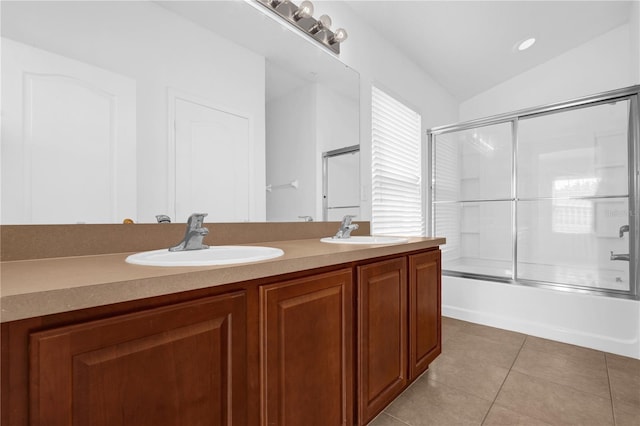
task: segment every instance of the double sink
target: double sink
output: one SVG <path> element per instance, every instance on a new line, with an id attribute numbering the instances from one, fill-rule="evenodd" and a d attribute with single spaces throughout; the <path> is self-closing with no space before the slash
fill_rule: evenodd
<path id="1" fill-rule="evenodd" d="M 126 258 L 126 262 L 133 264 L 149 266 L 177 267 L 186 266 L 204 266 L 227 265 L 242 263 L 251 263 L 276 258 L 283 255 L 284 251 L 278 248 L 259 246 L 212 246 L 204 249 L 177 251 L 165 249 L 142 252 L 131 255 Z M 347 238 L 337 238 L 329 237 L 319 240 L 324 243 L 337 244 L 358 244 L 363 245 L 367 244 L 374 245 L 406 243 L 408 239 L 399 237 L 381 236 L 351 236 Z"/>

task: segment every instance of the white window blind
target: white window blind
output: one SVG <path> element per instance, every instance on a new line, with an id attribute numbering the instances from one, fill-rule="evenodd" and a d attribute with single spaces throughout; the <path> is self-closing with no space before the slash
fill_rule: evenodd
<path id="1" fill-rule="evenodd" d="M 377 88 L 372 86 L 372 233 L 411 236 L 424 236 L 424 224 L 422 208 L 421 173 L 421 118 L 419 114 Z"/>

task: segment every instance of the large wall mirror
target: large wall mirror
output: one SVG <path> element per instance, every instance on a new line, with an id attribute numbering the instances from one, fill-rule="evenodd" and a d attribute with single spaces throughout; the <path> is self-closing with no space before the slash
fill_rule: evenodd
<path id="1" fill-rule="evenodd" d="M 207 222 L 270 221 L 296 221 L 303 217 L 322 218 L 322 153 L 359 143 L 359 76 L 330 53 L 265 14 L 260 5 L 239 1 L 42 2 L 2 1 L 1 9 L 2 61 L 2 224 L 120 223 L 127 217 L 137 222 L 155 222 L 158 214 L 169 215 L 174 222 L 184 222 L 191 212 L 208 212 Z M 359 170 L 348 170 L 353 179 L 359 179 Z"/>

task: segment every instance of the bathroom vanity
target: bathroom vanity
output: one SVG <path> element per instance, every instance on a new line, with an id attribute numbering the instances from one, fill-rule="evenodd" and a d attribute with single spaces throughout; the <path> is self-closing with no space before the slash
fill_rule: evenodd
<path id="1" fill-rule="evenodd" d="M 2 262 L 2 425 L 278 425 L 365 425 L 426 369 L 441 351 L 440 250 L 443 238 L 410 238 L 408 243 L 392 245 L 327 245 L 314 238 L 260 243 L 284 250 L 283 257 L 251 264 L 182 268 L 163 268 L 125 264 L 126 253 Z"/>

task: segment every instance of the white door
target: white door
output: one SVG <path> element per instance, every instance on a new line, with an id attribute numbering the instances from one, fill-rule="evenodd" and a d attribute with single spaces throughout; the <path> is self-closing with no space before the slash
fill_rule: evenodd
<path id="1" fill-rule="evenodd" d="M 250 179 L 249 118 L 218 109 L 205 102 L 175 96 L 172 101 L 175 112 L 175 217 L 177 222 L 185 222 L 189 215 L 194 212 L 208 213 L 207 222 L 243 222 L 249 220 L 249 207 Z"/>
<path id="2" fill-rule="evenodd" d="M 2 45 L 2 224 L 81 223 L 100 223 L 121 222 L 125 217 L 136 219 L 136 85 L 134 80 L 87 64 L 3 38 Z"/>

